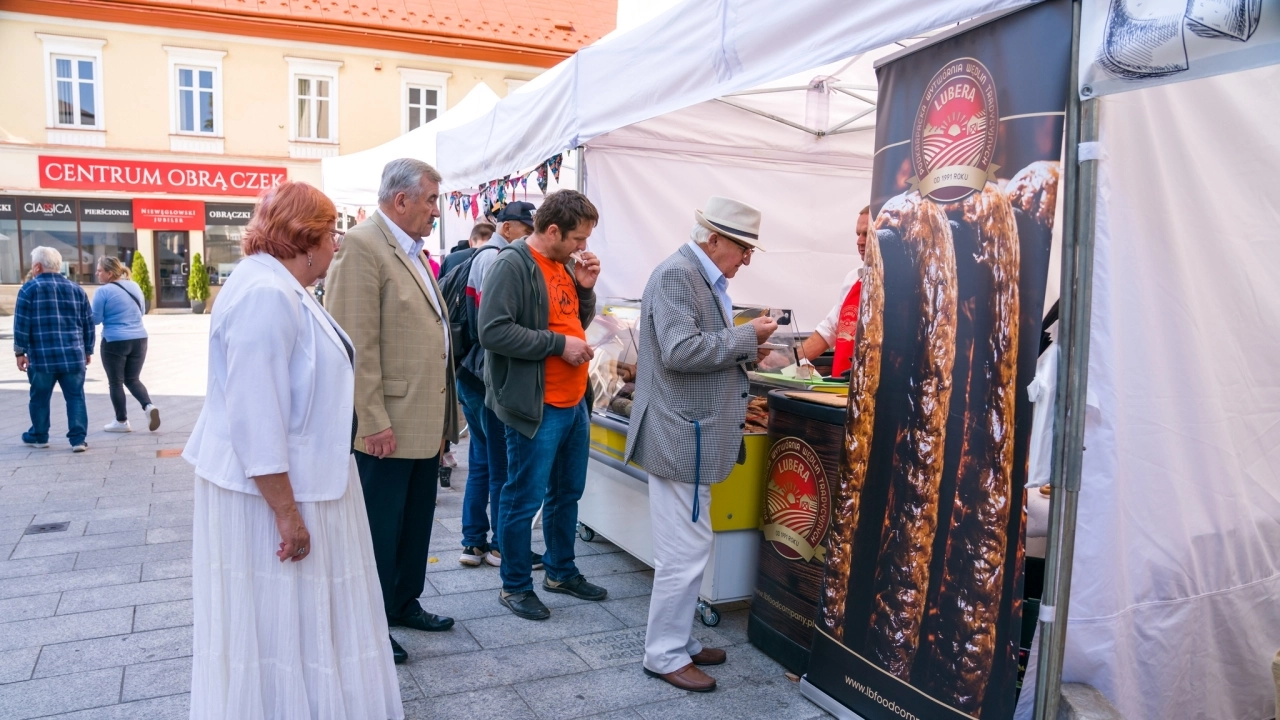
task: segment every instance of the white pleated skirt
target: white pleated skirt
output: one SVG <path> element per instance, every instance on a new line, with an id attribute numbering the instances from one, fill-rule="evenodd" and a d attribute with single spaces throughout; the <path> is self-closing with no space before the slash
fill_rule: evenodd
<path id="1" fill-rule="evenodd" d="M 195 480 L 193 558 L 194 612 L 194 652 L 190 718 L 194 720 L 401 720 L 404 716 L 360 481 L 352 460 L 347 492 L 338 500 L 297 504 L 311 537 L 309 556 L 300 562 L 280 562 L 276 556 L 280 541 L 273 513 L 262 497 L 224 489 L 197 476 Z"/>

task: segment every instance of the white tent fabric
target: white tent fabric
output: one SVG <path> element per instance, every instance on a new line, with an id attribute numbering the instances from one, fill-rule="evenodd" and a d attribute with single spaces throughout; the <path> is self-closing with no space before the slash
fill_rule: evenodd
<path id="1" fill-rule="evenodd" d="M 1280 86 L 1280 68 L 1273 67 L 1103 98 L 1101 140 L 1107 154 L 1100 165 L 1089 383 L 1101 406 L 1100 422 L 1086 421 L 1085 451 L 1063 681 L 1089 683 L 1103 692 L 1129 720 L 1206 719 L 1263 720 L 1276 716 L 1270 662 L 1280 645 L 1280 325 L 1280 242 L 1280 203 L 1271 188 L 1280 153 L 1272 138 L 1280 95 L 1256 91 Z"/>
<path id="2" fill-rule="evenodd" d="M 1079 83 L 1082 97 L 1108 94 L 1239 71 L 1280 62 L 1280 0 L 1083 0 Z"/>
<path id="3" fill-rule="evenodd" d="M 728 196 L 756 206 L 763 211 L 761 243 L 764 248 L 729 284 L 734 302 L 793 310 L 793 331 L 811 331 L 835 303 L 845 274 L 862 265 L 856 253 L 854 229 L 858 210 L 868 203 L 874 133 L 867 130 L 821 137 L 717 101 L 710 101 L 606 133 L 587 143 L 588 195 L 603 212 L 589 245 L 600 256 L 603 270 L 598 290 L 604 297 L 640 298 L 650 270 L 688 240 L 695 213 L 711 194 Z M 803 125 L 807 121 L 824 129 L 873 106 L 833 91 L 789 91 L 737 97 L 733 100 Z M 867 55 L 848 67 L 827 67 L 774 83 L 785 87 L 804 86 L 817 75 L 845 85 L 875 85 L 873 58 L 892 52 L 887 49 Z M 860 93 L 874 100 L 874 91 Z"/>
<path id="4" fill-rule="evenodd" d="M 489 111 L 500 99 L 485 82 L 480 82 L 459 102 L 438 118 L 379 146 L 358 152 L 322 160 L 322 190 L 337 205 L 368 208 L 377 205 L 377 193 L 383 168 L 388 161 L 403 157 L 412 157 L 436 165 L 436 139 L 438 133 L 468 123 Z"/>
<path id="5" fill-rule="evenodd" d="M 999 10 L 1030 4 L 1035 0 L 915 0 L 908 4 L 892 0 L 796 0 L 784 3 L 767 0 L 687 0 L 646 24 L 584 48 L 543 76 L 534 91 L 515 92 L 482 118 L 438 135 L 438 159 L 446 175 L 445 189 L 463 189 L 526 170 L 551 156 L 616 129 L 903 40 L 940 27 Z"/>

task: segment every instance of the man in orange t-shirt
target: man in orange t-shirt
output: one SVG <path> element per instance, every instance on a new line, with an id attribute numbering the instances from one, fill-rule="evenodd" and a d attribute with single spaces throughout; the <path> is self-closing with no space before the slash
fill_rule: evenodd
<path id="1" fill-rule="evenodd" d="M 574 563 L 577 505 L 585 486 L 589 441 L 589 419 L 587 406 L 588 362 L 594 354 L 585 341 L 585 329 L 595 315 L 595 284 L 601 268 L 598 260 L 585 245 L 598 219 L 598 211 L 584 195 L 565 189 L 548 195 L 534 217 L 534 232 L 498 255 L 484 276 L 478 317 L 479 341 L 485 352 L 486 405 L 506 426 L 508 473 L 499 498 L 498 544 L 502 552 L 500 602 L 519 617 L 540 621 L 551 614 L 532 589 L 530 539 L 532 520 L 539 507 L 543 507 L 545 590 L 595 601 L 606 599 L 608 591 L 585 580 Z"/>

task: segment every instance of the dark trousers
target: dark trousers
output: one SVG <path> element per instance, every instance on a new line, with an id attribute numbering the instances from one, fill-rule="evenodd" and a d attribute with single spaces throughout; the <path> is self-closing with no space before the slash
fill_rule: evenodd
<path id="1" fill-rule="evenodd" d="M 428 459 L 379 458 L 356 451 L 355 458 L 362 485 L 386 615 L 390 619 L 414 615 L 421 610 L 418 600 L 424 590 L 426 568 L 438 486 L 439 455 Z"/>
<path id="2" fill-rule="evenodd" d="M 127 419 L 127 412 L 125 392 L 126 387 L 144 409 L 152 403 L 147 390 L 140 380 L 140 375 L 146 358 L 148 342 L 146 338 L 120 341 L 102 341 L 100 356 L 109 384 L 110 397 L 115 413 L 116 420 L 124 423 Z"/>
<path id="3" fill-rule="evenodd" d="M 66 405 L 68 418 L 68 439 L 73 447 L 85 441 L 87 430 L 87 411 L 83 388 L 85 380 L 85 369 L 67 372 L 44 372 L 29 370 L 28 377 L 30 384 L 29 409 L 32 425 L 29 431 L 23 434 L 23 442 L 48 443 L 50 424 L 50 405 L 53 388 L 55 384 L 61 387 Z"/>

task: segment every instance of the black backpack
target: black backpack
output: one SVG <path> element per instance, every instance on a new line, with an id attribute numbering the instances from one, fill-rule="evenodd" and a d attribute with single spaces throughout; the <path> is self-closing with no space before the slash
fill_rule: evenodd
<path id="1" fill-rule="evenodd" d="M 474 301 L 467 296 L 467 286 L 472 263 L 485 250 L 499 250 L 492 246 L 482 246 L 439 279 L 439 285 L 450 321 L 450 330 L 455 370 L 460 367 L 465 359 L 478 344 L 478 328 L 476 324 L 477 315 Z"/>

